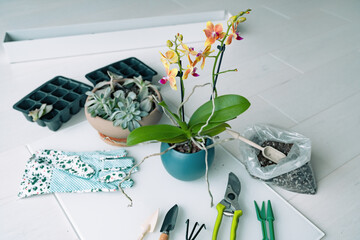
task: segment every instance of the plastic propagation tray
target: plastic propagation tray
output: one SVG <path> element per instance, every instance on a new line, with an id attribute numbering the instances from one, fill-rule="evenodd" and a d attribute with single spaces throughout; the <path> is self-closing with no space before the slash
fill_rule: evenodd
<path id="1" fill-rule="evenodd" d="M 23 113 L 26 119 L 33 122 L 32 117 L 28 116 L 29 112 L 35 109 L 39 109 L 42 104 L 52 105 L 53 109 L 48 113 L 36 121 L 41 126 L 46 126 L 53 131 L 57 131 L 63 123 L 67 122 L 74 114 L 78 113 L 85 103 L 87 97 L 86 92 L 92 90 L 92 87 L 83 83 L 67 78 L 61 76 L 57 76 L 42 85 L 27 95 L 15 104 L 13 106 L 14 109 Z"/>
<path id="2" fill-rule="evenodd" d="M 141 75 L 143 79 L 148 81 L 152 81 L 153 76 L 157 75 L 157 72 L 133 56 L 129 58 L 116 62 L 101 68 L 87 74 L 85 76 L 94 86 L 98 83 L 104 81 L 109 81 L 110 79 L 106 71 L 110 71 L 116 74 L 120 75 L 125 78 L 129 78 L 136 77 Z"/>

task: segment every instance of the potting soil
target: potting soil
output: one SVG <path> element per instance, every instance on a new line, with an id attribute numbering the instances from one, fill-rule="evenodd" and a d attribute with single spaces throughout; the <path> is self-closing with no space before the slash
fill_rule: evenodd
<path id="1" fill-rule="evenodd" d="M 310 162 L 308 162 L 296 169 L 270 179 L 262 180 L 267 183 L 273 184 L 287 190 L 299 193 L 310 194 L 316 194 L 317 186 L 312 167 L 311 168 Z M 293 145 L 293 144 L 289 143 L 285 143 L 273 141 L 266 141 L 260 146 L 264 147 L 267 146 L 271 146 L 287 155 L 290 151 Z M 264 167 L 275 164 L 275 163 L 267 159 L 263 156 L 261 152 L 257 156 L 261 167 Z"/>

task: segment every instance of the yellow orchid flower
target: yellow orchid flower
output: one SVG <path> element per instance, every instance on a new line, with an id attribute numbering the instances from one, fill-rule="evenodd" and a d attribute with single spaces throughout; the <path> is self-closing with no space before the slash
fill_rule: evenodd
<path id="1" fill-rule="evenodd" d="M 237 30 L 237 24 L 235 23 L 233 23 L 231 28 L 232 32 L 233 33 L 229 34 L 225 42 L 226 45 L 230 45 L 232 43 L 232 39 L 235 38 L 236 40 L 240 40 L 244 39 L 240 36 L 238 31 Z"/>
<path id="2" fill-rule="evenodd" d="M 164 56 L 160 51 L 161 57 L 161 61 L 163 64 L 165 68 L 169 68 L 170 66 L 170 64 L 177 63 L 178 61 L 178 57 L 174 50 L 168 50 L 165 54 Z"/>
<path id="3" fill-rule="evenodd" d="M 198 77 L 199 75 L 200 74 L 196 73 L 197 68 L 194 66 L 198 63 L 199 59 L 197 57 L 193 63 L 189 57 L 189 62 L 191 64 L 187 65 L 187 68 L 184 74 L 183 79 L 187 79 L 189 74 L 190 74 L 195 77 Z"/>
<path id="4" fill-rule="evenodd" d="M 223 33 L 223 28 L 222 24 L 216 24 L 214 27 L 214 24 L 210 21 L 208 21 L 206 25 L 206 29 L 203 30 L 207 38 L 205 42 L 205 46 L 212 45 L 218 39 L 223 39 L 226 33 L 224 31 Z"/>
<path id="5" fill-rule="evenodd" d="M 177 90 L 176 80 L 175 77 L 176 77 L 178 73 L 178 69 L 176 68 L 169 70 L 169 68 L 166 68 L 166 75 L 168 76 L 164 76 L 161 80 L 160 78 L 159 83 L 164 84 L 166 84 L 166 82 L 169 82 L 170 85 L 173 90 Z"/>
<path id="6" fill-rule="evenodd" d="M 205 64 L 205 60 L 211 53 L 215 51 L 216 50 L 211 51 L 211 45 L 209 45 L 203 50 L 205 51 L 199 51 L 199 52 L 196 56 L 199 62 L 200 60 L 201 62 L 201 58 L 203 60 L 201 65 L 201 69 L 203 69 Z"/>
<path id="7" fill-rule="evenodd" d="M 196 56 L 198 54 L 194 49 L 193 47 L 188 47 L 186 44 L 182 43 L 181 44 L 182 48 L 183 46 L 183 50 L 181 49 L 178 50 L 184 53 L 184 54 L 188 56 L 191 55 Z"/>

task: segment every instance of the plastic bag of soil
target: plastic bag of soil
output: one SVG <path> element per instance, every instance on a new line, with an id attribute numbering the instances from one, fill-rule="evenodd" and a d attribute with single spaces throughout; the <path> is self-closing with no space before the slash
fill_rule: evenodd
<path id="1" fill-rule="evenodd" d="M 311 140 L 298 133 L 279 129 L 268 125 L 258 124 L 246 129 L 242 134 L 246 138 L 264 147 L 267 146 L 271 146 L 287 155 L 286 158 L 281 159 L 279 163 L 276 164 L 262 156 L 262 152 L 240 141 L 240 160 L 245 166 L 250 175 L 267 183 L 272 184 L 293 192 L 309 194 L 316 194 L 317 186 L 313 170 L 310 163 L 311 153 Z"/>

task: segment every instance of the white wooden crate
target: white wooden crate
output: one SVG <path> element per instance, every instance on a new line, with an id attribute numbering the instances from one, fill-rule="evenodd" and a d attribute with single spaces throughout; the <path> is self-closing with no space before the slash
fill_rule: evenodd
<path id="1" fill-rule="evenodd" d="M 186 35 L 186 41 L 191 42 L 202 41 L 205 35 L 202 31 L 205 27 L 206 21 L 224 22 L 232 15 L 228 12 L 223 10 L 221 11 L 215 11 L 182 15 L 162 16 L 157 17 L 132 19 L 84 24 L 46 28 L 7 31 L 3 43 L 6 54 L 10 63 L 65 57 L 84 55 L 135 49 L 153 47 L 165 45 L 167 39 L 178 32 Z"/>

